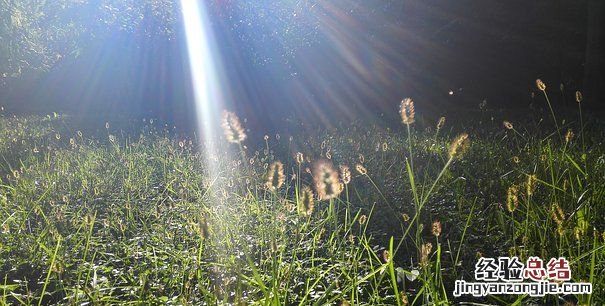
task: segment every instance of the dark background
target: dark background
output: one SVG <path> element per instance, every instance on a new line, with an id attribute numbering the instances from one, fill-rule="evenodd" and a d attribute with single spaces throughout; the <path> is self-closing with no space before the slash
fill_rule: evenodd
<path id="1" fill-rule="evenodd" d="M 485 98 L 491 108 L 527 110 L 537 77 L 547 84 L 555 104 L 575 106 L 574 91 L 580 90 L 584 92 L 586 108 L 603 109 L 603 32 L 599 27 L 603 21 L 603 1 L 575 0 L 498 1 L 494 0 L 356 1 L 284 1 L 279 4 L 264 0 L 252 2 L 219 0 L 208 2 L 208 12 L 224 73 L 224 89 L 230 94 L 226 107 L 234 110 L 258 125 L 286 118 L 325 121 L 343 121 L 368 116 L 395 116 L 399 101 L 405 97 L 412 97 L 423 113 L 437 116 L 451 109 L 475 108 Z M 10 113 L 60 112 L 141 118 L 155 117 L 171 125 L 188 125 L 195 119 L 189 67 L 182 23 L 177 17 L 173 36 L 150 34 L 149 28 L 155 28 L 163 21 L 150 15 L 131 31 L 111 29 L 100 39 L 91 40 L 76 57 L 66 56 L 44 73 L 25 74 L 1 87 L 0 102 Z"/>

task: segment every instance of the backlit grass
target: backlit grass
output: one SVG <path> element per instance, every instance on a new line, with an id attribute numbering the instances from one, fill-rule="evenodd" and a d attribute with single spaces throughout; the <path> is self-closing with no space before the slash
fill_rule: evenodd
<path id="1" fill-rule="evenodd" d="M 553 305 L 569 303 L 602 305 L 605 301 L 605 148 L 602 143 L 603 131 L 578 125 L 579 119 L 547 126 L 513 120 L 481 110 L 470 124 L 451 118 L 421 125 L 413 120 L 391 130 L 374 125 L 353 124 L 311 135 L 268 135 L 263 139 L 247 139 L 241 126 L 216 142 L 217 153 L 205 157 L 205 148 L 194 139 L 157 129 L 150 123 L 137 134 L 125 133 L 111 123 L 86 129 L 71 125 L 69 116 L 0 117 L 0 304 L 14 305 L 55 304 L 159 304 L 360 305 L 453 304 L 462 300 L 501 305 L 529 303 Z M 572 282 L 592 282 L 593 295 L 532 297 L 526 296 L 452 297 L 455 279 L 474 281 L 474 265 L 479 257 L 517 256 L 524 262 L 530 255 L 542 258 L 565 257 L 571 262 Z"/>

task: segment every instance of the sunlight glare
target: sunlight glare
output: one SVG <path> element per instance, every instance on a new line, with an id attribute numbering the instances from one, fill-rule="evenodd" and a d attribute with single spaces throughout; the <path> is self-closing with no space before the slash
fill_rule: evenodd
<path id="1" fill-rule="evenodd" d="M 215 152 L 213 144 L 213 139 L 217 133 L 218 122 L 224 99 L 219 81 L 220 77 L 217 68 L 219 60 L 214 39 L 203 2 L 195 0 L 181 0 L 181 8 L 185 31 L 191 77 L 195 104 L 198 132 L 204 146 L 207 151 L 205 152 L 211 177 L 216 177 L 216 165 L 211 161 L 211 157 Z"/>

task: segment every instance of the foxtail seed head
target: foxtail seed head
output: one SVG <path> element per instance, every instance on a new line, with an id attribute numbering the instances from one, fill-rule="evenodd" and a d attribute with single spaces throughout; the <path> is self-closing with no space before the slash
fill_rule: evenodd
<path id="1" fill-rule="evenodd" d="M 405 98 L 405 99 L 401 101 L 400 108 L 400 112 L 401 118 L 403 123 L 407 125 L 411 124 L 415 122 L 415 116 L 414 103 L 412 99 L 410 98 Z"/>
<path id="2" fill-rule="evenodd" d="M 507 210 L 511 213 L 515 211 L 518 206 L 519 203 L 518 198 L 518 187 L 517 185 L 513 185 L 508 188 L 507 193 Z"/>
<path id="3" fill-rule="evenodd" d="M 420 256 L 420 264 L 423 266 L 427 266 L 429 261 L 429 257 L 432 250 L 432 245 L 429 241 L 428 243 L 424 243 L 421 247 Z"/>
<path id="4" fill-rule="evenodd" d="M 344 185 L 340 183 L 339 178 L 338 172 L 334 168 L 333 164 L 326 160 L 319 160 L 314 164 L 313 173 L 313 177 L 316 191 L 320 200 L 328 200 L 336 197 L 342 192 Z"/>
<path id="5" fill-rule="evenodd" d="M 406 293 L 404 292 L 402 292 L 400 293 L 401 297 L 402 305 L 406 306 L 409 305 L 409 300 Z"/>
<path id="6" fill-rule="evenodd" d="M 367 174 L 367 170 L 363 165 L 358 163 L 357 165 L 356 163 L 356 168 L 355 166 L 357 172 L 362 175 L 366 175 Z"/>
<path id="7" fill-rule="evenodd" d="M 459 135 L 458 135 L 450 145 L 449 150 L 449 155 L 450 159 L 460 158 L 466 151 L 470 146 L 470 141 L 469 136 L 467 133 L 463 133 Z"/>
<path id="8" fill-rule="evenodd" d="M 432 233 L 435 237 L 439 237 L 441 233 L 442 229 L 442 227 L 440 221 L 437 220 L 432 223 Z"/>
<path id="9" fill-rule="evenodd" d="M 346 185 L 350 183 L 351 179 L 351 171 L 348 165 L 341 165 L 339 166 L 340 172 L 340 176 L 342 180 L 342 182 Z"/>
<path id="10" fill-rule="evenodd" d="M 561 208 L 558 204 L 559 203 L 553 203 L 551 209 L 551 216 L 552 218 L 558 226 L 562 226 L 562 225 L 565 220 L 565 214 Z"/>
<path id="11" fill-rule="evenodd" d="M 536 81 L 536 85 L 539 90 L 544 91 L 545 91 L 546 87 L 545 83 L 540 79 L 537 79 Z"/>
<path id="12" fill-rule="evenodd" d="M 312 191 L 308 186 L 304 186 L 302 190 L 301 196 L 299 200 L 298 207 L 298 213 L 302 216 L 309 216 L 312 214 L 314 207 L 314 195 Z"/>
<path id="13" fill-rule="evenodd" d="M 364 215 L 361 215 L 358 221 L 360 225 L 364 225 L 367 221 L 367 217 L 364 213 Z"/>
<path id="14" fill-rule="evenodd" d="M 536 189 L 537 177 L 535 174 L 531 174 L 533 175 L 528 175 L 526 183 L 526 192 L 527 196 L 532 196 Z"/>
<path id="15" fill-rule="evenodd" d="M 565 135 L 565 139 L 566 143 L 568 143 L 572 141 L 574 137 L 574 134 L 572 130 L 570 129 L 568 129 Z"/>
<path id="16" fill-rule="evenodd" d="M 388 250 L 384 250 L 381 255 L 382 258 L 385 263 L 389 262 L 391 258 L 391 255 L 389 251 Z"/>
<path id="17" fill-rule="evenodd" d="M 436 127 L 438 131 L 439 130 L 442 129 L 445 123 L 446 118 L 442 116 L 439 120 Z"/>
<path id="18" fill-rule="evenodd" d="M 513 123 L 511 123 L 508 121 L 503 121 L 503 124 L 506 129 L 512 130 L 514 128 L 512 124 Z"/>
<path id="19" fill-rule="evenodd" d="M 283 164 L 279 161 L 275 161 L 270 165 L 267 173 L 267 177 L 265 185 L 270 191 L 275 191 L 281 187 L 285 181 L 285 178 Z"/>
<path id="20" fill-rule="evenodd" d="M 576 238 L 578 241 L 582 239 L 582 238 L 585 234 L 585 230 L 581 227 L 578 226 L 574 227 L 574 234 Z"/>
<path id="21" fill-rule="evenodd" d="M 303 153 L 299 152 L 297 152 L 296 155 L 296 161 L 298 164 L 302 164 L 304 161 L 304 157 Z"/>
<path id="22" fill-rule="evenodd" d="M 244 130 L 241 124 L 239 119 L 235 113 L 227 111 L 224 111 L 223 116 L 222 125 L 227 141 L 233 143 L 240 143 L 246 139 L 246 135 Z"/>
<path id="23" fill-rule="evenodd" d="M 582 93 L 580 91 L 576 91 L 575 94 L 575 98 L 577 103 L 581 103 L 581 102 L 583 99 Z"/>

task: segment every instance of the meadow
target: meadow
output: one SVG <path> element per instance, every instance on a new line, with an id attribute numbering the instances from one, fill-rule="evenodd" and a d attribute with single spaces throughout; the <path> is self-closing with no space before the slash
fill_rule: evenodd
<path id="1" fill-rule="evenodd" d="M 68 115 L 26 116 L 0 114 L 0 305 L 105 305 L 109 304 L 186 305 L 450 305 L 466 302 L 480 305 L 605 305 L 605 128 L 601 119 L 582 114 L 581 95 L 576 105 L 564 111 L 552 108 L 549 100 L 543 113 L 524 117 L 491 109 L 485 104 L 461 114 L 444 114 L 444 118 L 428 118 L 414 111 L 414 101 L 406 100 L 392 109 L 402 108 L 399 126 L 360 122 L 304 133 L 246 131 L 243 115 L 225 111 L 223 121 L 224 134 L 210 144 L 200 144 L 195 136 L 176 133 L 148 119 L 137 132 L 128 132 L 113 121 L 78 127 Z M 453 296 L 455 280 L 475 281 L 475 265 L 481 257 L 517 256 L 523 264 L 531 255 L 544 259 L 564 257 L 570 262 L 571 282 L 591 282 L 593 294 L 532 296 L 528 295 Z M 546 90 L 541 90 L 539 98 L 547 98 Z"/>

